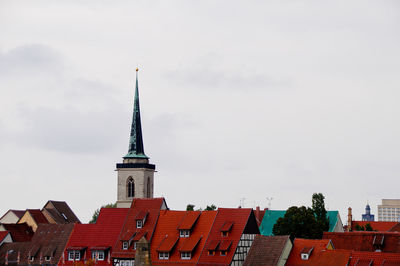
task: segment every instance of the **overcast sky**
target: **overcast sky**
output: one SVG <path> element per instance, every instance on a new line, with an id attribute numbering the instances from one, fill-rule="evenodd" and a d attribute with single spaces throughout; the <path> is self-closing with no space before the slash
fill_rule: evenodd
<path id="1" fill-rule="evenodd" d="M 155 196 L 164 196 L 170 209 L 184 209 L 189 202 L 200 208 L 212 204 L 222 207 L 237 207 L 244 197 L 244 207 L 268 207 L 267 197 L 272 197 L 271 209 L 285 209 L 294 205 L 310 205 L 313 192 L 324 193 L 328 210 L 339 210 L 345 224 L 349 205 L 353 208 L 355 219 L 360 219 L 368 200 L 375 215 L 382 198 L 399 198 L 400 175 L 400 89 L 400 5 L 398 1 L 181 1 L 2 1 L 0 6 L 0 216 L 9 209 L 42 208 L 49 199 L 66 201 L 83 222 L 87 222 L 95 209 L 104 204 L 116 201 L 117 175 L 115 166 L 127 152 L 133 103 L 135 67 L 139 67 L 139 87 L 145 151 L 157 168 L 155 176 Z"/>

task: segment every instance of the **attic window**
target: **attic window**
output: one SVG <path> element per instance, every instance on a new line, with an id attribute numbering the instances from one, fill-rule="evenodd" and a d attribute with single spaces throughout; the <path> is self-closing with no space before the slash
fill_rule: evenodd
<path id="1" fill-rule="evenodd" d="M 143 220 L 137 220 L 136 223 L 136 228 L 142 228 L 143 226 Z"/>
<path id="2" fill-rule="evenodd" d="M 92 259 L 98 261 L 103 261 L 105 257 L 104 250 L 93 250 L 92 253 Z"/>
<path id="3" fill-rule="evenodd" d="M 208 255 L 210 256 L 214 256 L 215 254 L 215 250 L 208 250 Z"/>
<path id="4" fill-rule="evenodd" d="M 45 261 L 50 261 L 51 257 L 49 256 L 45 256 Z"/>
<path id="5" fill-rule="evenodd" d="M 184 229 L 186 230 L 179 230 L 180 234 L 181 239 L 182 238 L 185 238 L 190 236 L 190 230 Z"/>
<path id="6" fill-rule="evenodd" d="M 168 260 L 169 258 L 169 252 L 159 252 L 159 259 L 162 260 Z"/>
<path id="7" fill-rule="evenodd" d="M 34 256 L 30 256 L 30 261 L 33 262 L 34 260 Z"/>
<path id="8" fill-rule="evenodd" d="M 184 260 L 190 260 L 191 258 L 191 252 L 181 252 L 181 259 Z"/>
<path id="9" fill-rule="evenodd" d="M 230 233 L 226 231 L 222 231 L 221 234 L 222 237 L 227 237 L 229 234 Z"/>
<path id="10" fill-rule="evenodd" d="M 228 251 L 222 250 L 220 252 L 221 257 L 222 256 L 226 256 L 227 252 Z"/>
<path id="11" fill-rule="evenodd" d="M 123 241 L 122 245 L 122 249 L 125 250 L 127 250 L 129 245 L 128 241 Z"/>
<path id="12" fill-rule="evenodd" d="M 80 251 L 78 250 L 71 250 L 73 251 L 68 251 L 68 260 L 71 261 L 79 261 L 80 259 Z"/>
<path id="13" fill-rule="evenodd" d="M 229 235 L 229 231 L 230 232 L 232 228 L 234 223 L 231 221 L 226 221 L 223 225 L 221 229 L 220 228 L 221 234 L 221 236 L 225 237 Z"/>
<path id="14" fill-rule="evenodd" d="M 61 213 L 61 214 L 65 220 L 68 220 L 65 214 L 63 213 Z"/>
<path id="15" fill-rule="evenodd" d="M 314 248 L 315 247 L 305 247 L 301 250 L 300 255 L 301 253 L 301 259 L 304 260 L 308 260 Z"/>

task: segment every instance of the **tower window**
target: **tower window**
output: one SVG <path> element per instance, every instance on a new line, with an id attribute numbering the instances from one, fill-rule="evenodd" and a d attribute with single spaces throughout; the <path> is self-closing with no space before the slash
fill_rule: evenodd
<path id="1" fill-rule="evenodd" d="M 127 181 L 127 195 L 128 199 L 130 197 L 134 197 L 135 195 L 135 188 L 134 181 L 132 177 L 129 177 Z"/>

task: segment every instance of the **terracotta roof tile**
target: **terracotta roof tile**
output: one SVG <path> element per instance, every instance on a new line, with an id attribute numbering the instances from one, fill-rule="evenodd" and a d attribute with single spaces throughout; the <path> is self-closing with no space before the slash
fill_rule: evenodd
<path id="1" fill-rule="evenodd" d="M 179 237 L 177 236 L 170 236 L 166 235 L 156 250 L 159 252 L 170 252 L 175 245 L 179 239 Z"/>
<path id="2" fill-rule="evenodd" d="M 182 220 L 179 226 L 178 225 L 178 230 L 188 230 L 192 229 L 193 226 L 199 217 L 200 216 L 200 212 L 188 211 L 190 212 L 186 212 L 186 214 Z"/>
<path id="3" fill-rule="evenodd" d="M 197 236 L 195 237 L 190 237 L 185 239 L 182 244 L 180 248 L 179 247 L 179 251 L 184 252 L 192 252 L 197 245 L 200 241 L 202 238 L 202 236 Z"/>
<path id="4" fill-rule="evenodd" d="M 142 220 L 146 218 L 149 212 L 146 210 L 141 210 L 137 215 L 135 218 L 135 220 Z"/>
<path id="5" fill-rule="evenodd" d="M 374 221 L 352 221 L 352 229 L 355 230 L 356 225 L 362 226 L 364 227 L 367 225 L 365 224 L 370 224 L 374 232 L 375 231 L 389 231 L 395 226 L 399 224 L 398 222 L 392 222 Z"/>
<path id="6" fill-rule="evenodd" d="M 231 229 L 234 223 L 233 221 L 226 221 L 222 227 L 220 231 L 223 232 L 229 232 Z"/>
<path id="7" fill-rule="evenodd" d="M 42 210 L 43 212 L 47 211 L 57 224 L 74 223 L 80 223 L 80 221 L 65 201 L 59 201 L 49 200 L 45 205 Z"/>
<path id="8" fill-rule="evenodd" d="M 131 240 L 132 241 L 139 241 L 142 237 L 146 237 L 146 236 L 148 232 L 144 230 L 140 230 L 142 231 L 137 232 L 135 235 Z"/>
<path id="9" fill-rule="evenodd" d="M 135 198 L 132 203 L 123 225 L 121 232 L 113 248 L 112 257 L 115 258 L 134 258 L 136 252 L 131 246 L 125 250 L 122 248 L 123 242 L 131 240 L 130 246 L 131 245 L 133 240 L 132 237 L 136 238 L 146 232 L 145 236 L 146 240 L 150 242 L 153 236 L 154 231 L 158 220 L 159 213 L 161 209 L 164 205 L 166 206 L 164 198 Z M 139 213 L 144 213 L 148 212 L 145 222 L 142 226 L 142 228 L 136 228 L 136 217 L 143 215 Z"/>
<path id="10" fill-rule="evenodd" d="M 220 242 L 219 249 L 219 250 L 224 251 L 228 251 L 232 244 L 232 240 L 223 240 Z"/>
<path id="11" fill-rule="evenodd" d="M 210 242 L 208 246 L 207 249 L 208 250 L 212 251 L 217 249 L 220 242 L 220 240 L 213 240 L 211 241 Z"/>
<path id="12" fill-rule="evenodd" d="M 309 256 L 307 263 L 313 263 L 318 258 L 320 253 L 328 249 L 330 243 L 329 239 L 316 240 L 310 239 L 304 239 L 296 238 L 294 241 L 292 249 L 286 265 L 300 265 L 304 264 L 304 260 L 301 257 L 302 252 L 306 251 L 310 251 L 311 247 L 312 248 L 312 252 Z"/>
<path id="13" fill-rule="evenodd" d="M 254 240 L 244 263 L 244 266 L 250 266 L 254 265 L 261 266 L 278 265 L 279 260 L 284 250 L 285 245 L 290 241 L 289 236 L 265 236 L 257 235 Z"/>
<path id="14" fill-rule="evenodd" d="M 333 246 L 337 249 L 342 249 L 358 251 L 368 251 L 373 252 L 379 249 L 384 252 L 400 253 L 400 245 L 397 243 L 400 243 L 400 233 L 394 232 L 381 232 L 359 231 L 355 231 L 351 232 L 338 233 L 330 232 L 324 232 L 323 239 L 331 239 Z M 384 236 L 383 246 L 377 246 L 376 244 L 383 243 L 377 240 L 382 240 L 380 235 Z M 375 246 L 374 243 L 374 238 L 375 239 Z M 378 236 L 378 238 L 375 237 Z"/>
<path id="15" fill-rule="evenodd" d="M 9 231 L 0 231 L 0 244 L 2 242 L 9 233 Z"/>
<path id="16" fill-rule="evenodd" d="M 351 253 L 351 257 L 350 261 L 348 265 L 350 266 L 369 265 L 381 265 L 385 262 L 389 263 L 393 263 L 396 261 L 400 261 L 400 253 L 396 253 L 376 252 L 363 252 L 355 251 Z M 370 262 L 373 264 L 368 264 L 368 262 Z"/>
<path id="17" fill-rule="evenodd" d="M 45 224 L 49 223 L 48 221 L 41 211 L 42 210 L 36 209 L 27 209 L 27 211 L 32 217 L 36 223 L 37 224 L 41 224 L 41 223 Z"/>

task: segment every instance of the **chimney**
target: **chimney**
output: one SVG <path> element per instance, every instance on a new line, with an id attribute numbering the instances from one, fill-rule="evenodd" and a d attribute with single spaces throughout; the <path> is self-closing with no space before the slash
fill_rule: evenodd
<path id="1" fill-rule="evenodd" d="M 352 209 L 350 206 L 348 209 L 348 225 L 347 230 L 348 232 L 352 231 Z"/>

